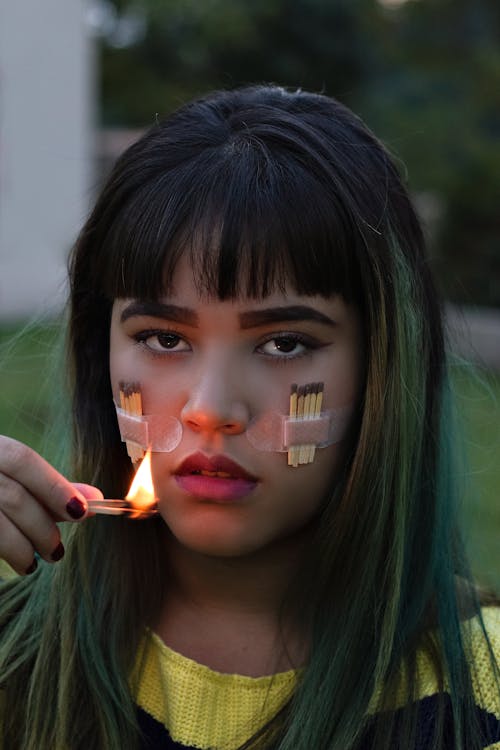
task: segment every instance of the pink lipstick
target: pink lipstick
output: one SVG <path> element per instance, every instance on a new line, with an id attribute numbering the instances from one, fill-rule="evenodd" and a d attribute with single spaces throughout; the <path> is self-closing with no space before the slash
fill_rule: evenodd
<path id="1" fill-rule="evenodd" d="M 208 457 L 198 452 L 186 458 L 174 472 L 174 477 L 179 487 L 192 496 L 224 502 L 229 502 L 241 499 L 250 493 L 257 485 L 258 479 L 247 472 L 235 462 L 225 456 L 216 456 Z"/>

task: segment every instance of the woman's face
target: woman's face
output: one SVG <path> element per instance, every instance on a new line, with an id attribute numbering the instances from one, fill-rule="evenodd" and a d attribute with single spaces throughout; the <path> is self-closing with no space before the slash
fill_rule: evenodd
<path id="1" fill-rule="evenodd" d="M 341 442 L 315 451 L 315 462 L 295 468 L 288 466 L 287 453 L 265 452 L 253 447 L 245 433 L 252 419 L 272 410 L 288 415 L 291 383 L 324 382 L 323 410 L 356 404 L 359 397 L 363 368 L 361 328 L 358 313 L 338 296 L 328 298 L 296 294 L 291 288 L 259 300 L 243 298 L 231 302 L 199 296 L 190 266 L 183 259 L 178 266 L 170 294 L 154 304 L 137 299 L 119 299 L 114 303 L 111 327 L 110 368 L 114 398 L 119 401 L 119 381 L 140 383 L 144 414 L 175 416 L 183 426 L 181 443 L 171 453 L 152 453 L 153 480 L 161 514 L 170 531 L 182 545 L 207 555 L 238 556 L 252 553 L 296 535 L 311 521 L 335 480 L 341 453 Z"/>

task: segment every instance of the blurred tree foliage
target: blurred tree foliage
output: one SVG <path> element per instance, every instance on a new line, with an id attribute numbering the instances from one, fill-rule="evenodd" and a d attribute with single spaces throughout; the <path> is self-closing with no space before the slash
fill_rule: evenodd
<path id="1" fill-rule="evenodd" d="M 329 93 L 357 110 L 404 164 L 429 226 L 433 258 L 443 291 L 452 301 L 500 306 L 500 3 L 496 0 L 260 0 L 102 0 L 111 19 L 100 39 L 102 123 L 106 126 L 145 126 L 192 97 L 218 87 L 229 88 L 250 82 L 271 82 Z"/>

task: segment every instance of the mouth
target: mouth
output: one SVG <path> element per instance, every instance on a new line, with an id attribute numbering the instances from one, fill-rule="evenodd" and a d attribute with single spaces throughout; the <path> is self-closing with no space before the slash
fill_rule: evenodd
<path id="1" fill-rule="evenodd" d="M 197 497 L 224 502 L 241 499 L 250 493 L 257 485 L 259 479 L 249 473 L 238 464 L 225 456 L 216 456 L 208 457 L 201 453 L 197 453 L 186 458 L 174 472 L 174 479 L 181 488 L 189 494 Z"/>

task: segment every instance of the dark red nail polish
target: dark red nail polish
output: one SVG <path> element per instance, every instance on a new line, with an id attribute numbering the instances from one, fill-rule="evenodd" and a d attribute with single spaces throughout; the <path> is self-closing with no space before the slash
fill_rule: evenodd
<path id="1" fill-rule="evenodd" d="M 26 569 L 25 574 L 27 575 L 31 574 L 37 569 L 38 565 L 37 559 L 36 558 L 32 561 L 34 562 Z"/>
<path id="2" fill-rule="evenodd" d="M 60 542 L 51 554 L 51 559 L 55 562 L 59 561 L 64 556 L 65 550 L 63 544 Z"/>
<path id="3" fill-rule="evenodd" d="M 74 497 L 66 504 L 66 510 L 69 515 L 74 519 L 78 519 L 82 517 L 85 513 L 85 507 L 79 498 Z"/>

